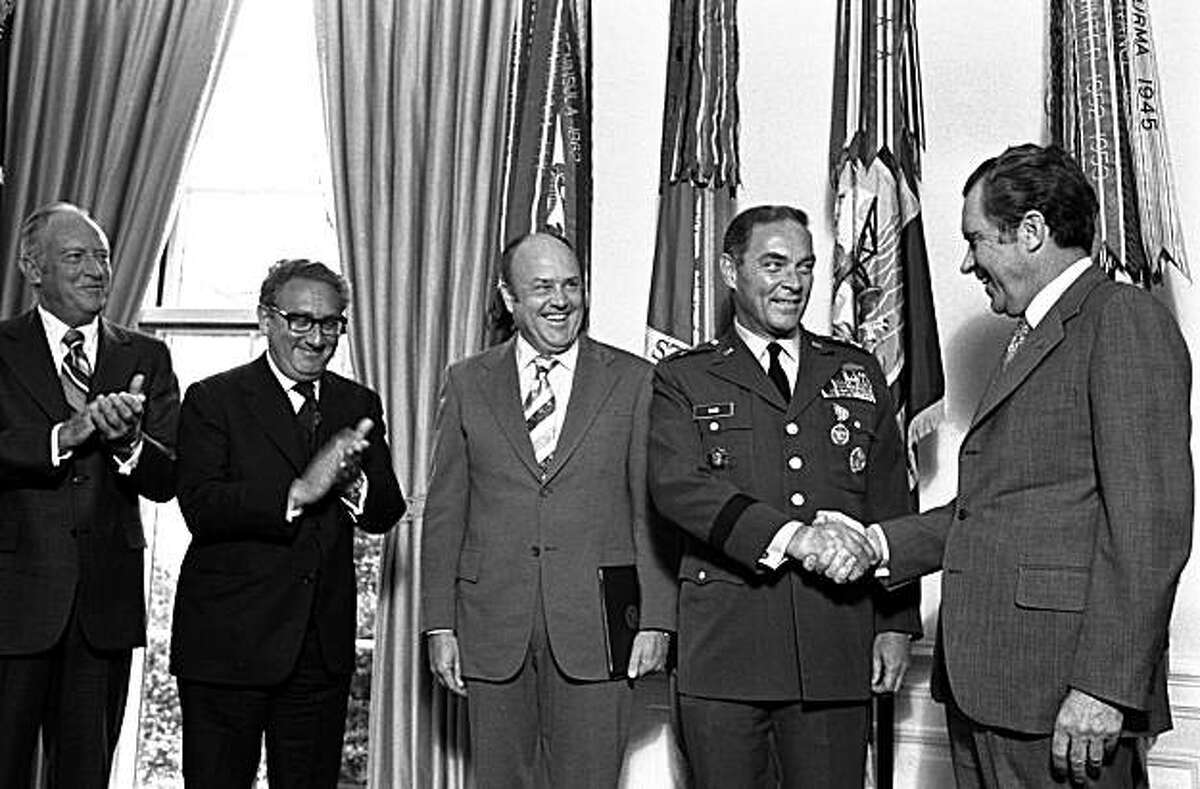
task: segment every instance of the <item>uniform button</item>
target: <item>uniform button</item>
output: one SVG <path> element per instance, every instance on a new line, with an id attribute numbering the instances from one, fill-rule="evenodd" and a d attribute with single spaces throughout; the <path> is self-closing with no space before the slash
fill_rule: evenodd
<path id="1" fill-rule="evenodd" d="M 698 571 L 697 576 L 698 580 L 704 582 L 707 578 L 707 572 L 702 569 Z"/>
<path id="2" fill-rule="evenodd" d="M 793 456 L 788 459 L 788 467 L 793 470 L 800 470 L 803 466 L 803 461 L 801 457 L 797 456 Z"/>
<path id="3" fill-rule="evenodd" d="M 82 474 L 72 476 L 71 482 L 76 485 L 80 485 L 87 481 L 87 476 Z"/>
<path id="4" fill-rule="evenodd" d="M 532 546 L 530 550 L 531 556 L 536 557 L 540 556 L 541 551 L 538 546 Z"/>
<path id="5" fill-rule="evenodd" d="M 965 509 L 960 509 L 957 513 L 957 517 L 960 521 L 968 519 L 968 511 Z"/>
<path id="6" fill-rule="evenodd" d="M 793 436 L 799 434 L 799 428 L 797 424 L 793 422 L 790 422 L 785 425 L 785 432 L 789 435 Z"/>
<path id="7" fill-rule="evenodd" d="M 550 489 L 546 487 L 539 488 L 539 496 L 546 499 L 550 494 Z"/>
<path id="8" fill-rule="evenodd" d="M 720 430 L 720 423 L 714 420 L 709 423 L 708 427 L 710 431 L 714 432 Z"/>
<path id="9" fill-rule="evenodd" d="M 799 507 L 803 506 L 806 500 L 804 495 L 799 492 L 794 492 L 790 497 L 790 503 L 794 506 Z"/>

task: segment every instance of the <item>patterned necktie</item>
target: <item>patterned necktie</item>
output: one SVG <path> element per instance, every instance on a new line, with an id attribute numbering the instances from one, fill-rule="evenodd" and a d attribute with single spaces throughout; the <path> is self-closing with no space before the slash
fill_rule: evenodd
<path id="1" fill-rule="evenodd" d="M 314 454 L 317 448 L 317 433 L 321 420 L 321 416 L 317 404 L 314 385 L 312 381 L 305 381 L 294 384 L 293 389 L 304 397 L 304 401 L 297 414 L 298 421 L 303 429 L 306 441 L 306 449 L 310 457 Z"/>
<path id="2" fill-rule="evenodd" d="M 1007 346 L 1002 364 L 1006 368 L 1014 357 L 1021 346 L 1030 333 L 1032 328 L 1026 319 L 1022 316 L 1020 317 Z"/>
<path id="3" fill-rule="evenodd" d="M 524 402 L 524 416 L 537 462 L 544 467 L 549 463 L 555 447 L 556 439 L 553 421 L 551 417 L 556 407 L 555 397 L 548 376 L 551 369 L 558 363 L 556 359 L 538 355 L 533 361 L 536 371 L 536 379 Z"/>
<path id="4" fill-rule="evenodd" d="M 782 346 L 775 342 L 770 342 L 767 347 L 770 360 L 767 373 L 769 378 L 774 384 L 786 402 L 791 402 L 791 388 L 786 375 L 779 360 L 779 356 L 783 350 Z"/>
<path id="5" fill-rule="evenodd" d="M 84 351 L 84 336 L 78 329 L 71 328 L 63 335 L 62 342 L 68 347 L 60 368 L 60 376 L 66 401 L 75 412 L 82 412 L 86 404 L 93 370 Z"/>

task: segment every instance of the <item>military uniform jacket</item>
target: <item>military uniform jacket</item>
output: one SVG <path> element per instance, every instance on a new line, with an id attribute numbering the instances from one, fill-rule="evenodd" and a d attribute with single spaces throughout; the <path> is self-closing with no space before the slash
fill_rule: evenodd
<path id="1" fill-rule="evenodd" d="M 904 449 L 886 384 L 874 357 L 857 348 L 805 332 L 801 335 L 798 379 L 788 404 L 733 331 L 720 339 L 662 361 L 656 370 L 651 412 L 650 471 L 652 500 L 658 512 L 687 534 L 679 574 L 679 689 L 690 695 L 745 700 L 851 700 L 868 698 L 874 635 L 887 630 L 919 633 L 919 590 L 915 587 L 888 594 L 870 579 L 840 587 L 804 570 L 791 560 L 769 572 L 758 561 L 781 525 L 792 519 L 810 523 L 819 508 L 841 510 L 867 523 L 909 511 Z"/>
<path id="2" fill-rule="evenodd" d="M 1191 550 L 1193 475 L 1189 446 L 1190 359 L 1173 317 L 1148 294 L 1110 281 L 1094 268 L 1073 283 L 1032 332 L 1009 365 L 995 374 L 959 447 L 957 498 L 943 507 L 883 525 L 890 546 L 892 578 L 901 581 L 942 568 L 941 620 L 932 689 L 938 698 L 951 691 L 956 704 L 975 722 L 1021 732 L 1049 734 L 1068 688 L 1076 688 L 1124 708 L 1126 731 L 1151 734 L 1170 727 L 1167 685 L 1168 624 L 1180 574 Z"/>

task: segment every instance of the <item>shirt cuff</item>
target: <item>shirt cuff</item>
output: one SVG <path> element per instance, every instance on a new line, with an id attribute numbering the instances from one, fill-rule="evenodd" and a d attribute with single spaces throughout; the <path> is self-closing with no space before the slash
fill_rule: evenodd
<path id="1" fill-rule="evenodd" d="M 368 480 L 364 472 L 360 471 L 358 477 L 351 482 L 342 492 L 340 499 L 347 508 L 355 523 L 364 510 L 368 487 Z"/>
<path id="2" fill-rule="evenodd" d="M 879 523 L 872 523 L 867 528 L 868 535 L 873 535 L 880 552 L 880 560 L 874 571 L 875 578 L 883 578 L 890 577 L 890 550 L 886 536 Z"/>
<path id="3" fill-rule="evenodd" d="M 129 449 L 130 455 L 123 459 L 114 453 L 113 457 L 117 464 L 117 473 L 124 476 L 130 475 L 137 466 L 140 455 L 144 446 L 144 439 L 140 436 Z"/>
<path id="4" fill-rule="evenodd" d="M 60 452 L 59 433 L 64 423 L 59 422 L 53 426 L 50 435 L 50 455 L 52 467 L 57 468 L 65 461 L 71 458 L 73 453 L 69 450 Z"/>
<path id="5" fill-rule="evenodd" d="M 777 570 L 788 557 L 786 552 L 787 548 L 798 529 L 804 525 L 801 521 L 791 520 L 782 525 L 770 542 L 763 554 L 758 560 L 759 564 L 771 570 Z"/>
<path id="6" fill-rule="evenodd" d="M 451 628 L 436 628 L 425 631 L 425 635 L 429 636 L 445 634 L 454 634 L 455 631 Z"/>

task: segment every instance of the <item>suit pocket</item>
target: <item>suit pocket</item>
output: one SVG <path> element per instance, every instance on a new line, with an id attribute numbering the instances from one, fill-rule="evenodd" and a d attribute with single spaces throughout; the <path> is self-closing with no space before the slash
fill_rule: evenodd
<path id="1" fill-rule="evenodd" d="M 1085 608 L 1089 579 L 1088 568 L 1075 566 L 1019 565 L 1015 603 L 1021 608 L 1070 612 L 1080 612 Z"/>
<path id="2" fill-rule="evenodd" d="M 482 552 L 476 549 L 463 549 L 460 554 L 457 571 L 457 579 L 474 583 L 478 581 L 479 572 L 482 561 Z"/>

